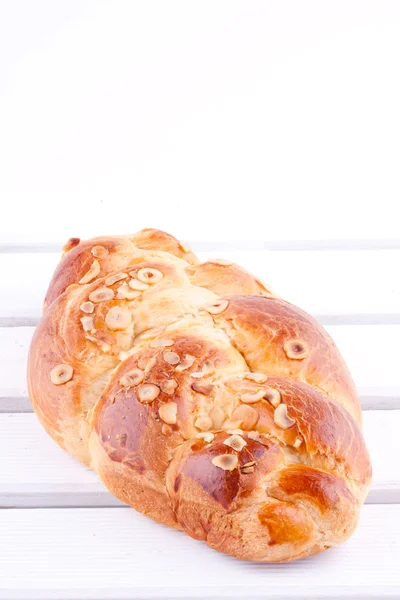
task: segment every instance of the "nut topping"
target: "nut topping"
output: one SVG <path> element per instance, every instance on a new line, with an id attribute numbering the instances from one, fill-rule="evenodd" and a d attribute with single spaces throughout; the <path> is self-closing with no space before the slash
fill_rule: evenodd
<path id="1" fill-rule="evenodd" d="M 195 422 L 195 426 L 203 431 L 207 431 L 213 427 L 213 422 L 211 418 L 207 416 L 202 416 L 197 418 Z"/>
<path id="2" fill-rule="evenodd" d="M 303 340 L 299 339 L 292 339 L 286 341 L 284 345 L 284 350 L 288 358 L 297 360 L 301 360 L 305 358 L 309 355 L 309 348 L 307 344 Z"/>
<path id="3" fill-rule="evenodd" d="M 297 437 L 293 445 L 293 447 L 297 449 L 298 448 L 302 445 L 303 441 L 303 438 L 299 436 L 300 437 Z"/>
<path id="4" fill-rule="evenodd" d="M 175 365 L 179 363 L 180 362 L 180 358 L 178 354 L 174 352 L 170 351 L 166 351 L 165 353 L 164 351 L 163 357 L 166 362 L 171 365 Z"/>
<path id="5" fill-rule="evenodd" d="M 124 361 L 128 359 L 131 356 L 135 354 L 141 350 L 137 347 L 132 347 L 130 350 L 126 351 L 120 351 L 118 355 L 118 357 L 120 361 Z"/>
<path id="6" fill-rule="evenodd" d="M 92 247 L 91 252 L 96 258 L 103 258 L 109 254 L 109 250 L 104 247 L 100 245 Z"/>
<path id="7" fill-rule="evenodd" d="M 225 311 L 228 306 L 229 302 L 228 301 L 223 299 L 219 299 L 212 303 L 209 303 L 201 307 L 204 311 L 205 310 L 211 314 L 217 315 Z"/>
<path id="8" fill-rule="evenodd" d="M 205 432 L 201 432 L 195 435 L 196 438 L 202 439 L 207 443 L 208 443 L 212 442 L 215 436 L 212 432 L 207 431 Z"/>
<path id="9" fill-rule="evenodd" d="M 134 278 L 132 278 L 128 283 L 129 287 L 131 287 L 131 289 L 139 291 L 144 291 L 148 289 L 149 287 L 149 285 L 138 280 Z"/>
<path id="10" fill-rule="evenodd" d="M 173 430 L 169 424 L 163 423 L 161 429 L 161 433 L 166 436 L 172 434 Z"/>
<path id="11" fill-rule="evenodd" d="M 186 354 L 181 362 L 175 369 L 177 372 L 181 372 L 191 367 L 196 359 L 197 358 L 189 354 Z"/>
<path id="12" fill-rule="evenodd" d="M 274 414 L 274 421 L 277 425 L 283 429 L 287 429 L 291 427 L 296 423 L 295 419 L 291 418 L 288 414 L 287 407 L 285 404 L 279 404 L 277 408 L 275 409 Z"/>
<path id="13" fill-rule="evenodd" d="M 154 338 L 150 343 L 150 347 L 154 348 L 159 347 L 169 347 L 173 345 L 174 345 L 174 340 L 165 338 Z"/>
<path id="14" fill-rule="evenodd" d="M 246 374 L 245 374 L 244 378 L 248 380 L 250 380 L 260 384 L 266 383 L 266 382 L 268 378 L 264 373 L 255 372 L 251 372 Z"/>
<path id="15" fill-rule="evenodd" d="M 86 274 L 79 280 L 79 284 L 85 284 L 96 278 L 100 271 L 100 265 L 97 259 L 95 259 Z"/>
<path id="16" fill-rule="evenodd" d="M 137 385 L 143 381 L 144 377 L 144 372 L 138 368 L 134 368 L 122 376 L 119 380 L 120 385 L 126 387 L 133 386 Z"/>
<path id="17" fill-rule="evenodd" d="M 114 330 L 124 330 L 130 325 L 131 321 L 131 314 L 128 308 L 119 306 L 113 306 L 107 313 L 105 319 L 106 324 L 109 329 Z"/>
<path id="18" fill-rule="evenodd" d="M 115 297 L 114 296 L 114 291 L 106 287 L 102 287 L 93 291 L 89 294 L 89 298 L 92 302 L 97 303 L 110 300 Z"/>
<path id="19" fill-rule="evenodd" d="M 192 378 L 199 379 L 203 378 L 205 375 L 205 374 L 202 369 L 202 371 L 194 372 L 193 371 L 190 375 Z"/>
<path id="20" fill-rule="evenodd" d="M 259 414 L 257 410 L 250 406 L 245 404 L 241 404 L 233 413 L 232 416 L 232 421 L 239 421 L 239 427 L 241 427 L 245 430 L 250 430 L 254 427 L 257 422 L 259 418 Z"/>
<path id="21" fill-rule="evenodd" d="M 249 392 L 241 395 L 240 400 L 244 403 L 248 404 L 255 403 L 262 399 L 264 397 L 265 391 L 263 390 L 259 390 L 254 392 Z"/>
<path id="22" fill-rule="evenodd" d="M 226 414 L 224 410 L 220 407 L 216 406 L 214 406 L 210 412 L 209 415 L 213 422 L 216 429 L 221 429 L 224 422 L 226 418 Z"/>
<path id="23" fill-rule="evenodd" d="M 85 316 L 80 319 L 80 320 L 82 324 L 84 331 L 89 331 L 94 328 L 94 326 L 93 317 L 87 316 Z"/>
<path id="24" fill-rule="evenodd" d="M 94 304 L 91 302 L 84 302 L 80 307 L 81 310 L 85 313 L 93 313 L 94 309 Z"/>
<path id="25" fill-rule="evenodd" d="M 51 370 L 50 375 L 51 382 L 55 385 L 61 385 L 67 382 L 72 379 L 73 373 L 73 368 L 69 364 L 63 363 L 56 366 Z"/>
<path id="26" fill-rule="evenodd" d="M 138 389 L 137 393 L 140 402 L 144 403 L 148 403 L 153 401 L 158 396 L 160 392 L 160 388 L 154 384 L 149 383 L 145 384 L 141 384 Z"/>
<path id="27" fill-rule="evenodd" d="M 240 452 L 247 444 L 247 442 L 239 435 L 231 435 L 229 438 L 225 439 L 223 443 L 236 451 Z"/>
<path id="28" fill-rule="evenodd" d="M 137 279 L 142 282 L 148 284 L 154 284 L 159 282 L 163 277 L 163 273 L 157 269 L 149 268 L 141 268 L 137 273 Z"/>
<path id="29" fill-rule="evenodd" d="M 117 290 L 117 298 L 122 299 L 122 298 L 130 300 L 132 300 L 140 296 L 141 295 L 139 291 L 135 291 L 129 288 L 129 286 L 125 283 L 120 286 Z"/>
<path id="30" fill-rule="evenodd" d="M 127 273 L 118 273 L 108 277 L 105 281 L 105 285 L 107 286 L 111 286 L 115 283 L 128 277 Z"/>
<path id="31" fill-rule="evenodd" d="M 152 357 L 147 359 L 148 358 L 142 358 L 144 357 L 139 358 L 138 363 L 139 368 L 148 372 L 153 369 L 157 361 L 157 360 L 155 356 Z"/>
<path id="32" fill-rule="evenodd" d="M 205 395 L 210 395 L 215 387 L 211 384 L 206 384 L 202 385 L 199 383 L 195 382 L 191 384 L 191 389 L 196 392 Z"/>
<path id="33" fill-rule="evenodd" d="M 242 474 L 249 474 L 254 472 L 255 468 L 254 466 L 249 466 L 251 467 L 243 467 L 240 469 Z"/>
<path id="34" fill-rule="evenodd" d="M 238 463 L 238 459 L 237 455 L 229 454 L 224 455 L 220 455 L 215 457 L 211 461 L 213 465 L 224 470 L 232 471 L 237 467 Z"/>
<path id="35" fill-rule="evenodd" d="M 281 398 L 280 392 L 272 387 L 268 387 L 265 391 L 264 398 L 266 400 L 273 406 L 276 407 L 280 404 Z"/>
<path id="36" fill-rule="evenodd" d="M 165 380 L 160 383 L 160 387 L 162 392 L 168 395 L 172 395 L 175 391 L 178 386 L 178 383 L 173 379 L 169 380 Z"/>
<path id="37" fill-rule="evenodd" d="M 162 405 L 159 409 L 159 415 L 162 420 L 166 423 L 171 425 L 176 423 L 177 417 L 177 404 L 174 402 L 169 402 Z"/>
<path id="38" fill-rule="evenodd" d="M 193 372 L 189 375 L 193 378 L 201 379 L 202 378 L 214 373 L 215 369 L 215 365 L 212 361 L 207 359 L 204 363 L 202 367 L 201 371 L 195 372 Z"/>
<path id="39" fill-rule="evenodd" d="M 248 434 L 248 438 L 253 440 L 263 445 L 268 447 L 270 445 L 270 441 L 267 434 L 261 434 L 257 431 L 249 431 Z"/>

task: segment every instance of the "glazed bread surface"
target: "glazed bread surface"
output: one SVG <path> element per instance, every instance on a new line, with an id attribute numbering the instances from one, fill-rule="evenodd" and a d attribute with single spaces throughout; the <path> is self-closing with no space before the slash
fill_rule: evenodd
<path id="1" fill-rule="evenodd" d="M 75 458 L 94 469 L 113 495 L 154 520 L 184 531 L 218 550 L 242 559 L 270 562 L 286 561 L 311 555 L 343 542 L 352 534 L 371 480 L 371 466 L 361 431 L 361 411 L 356 389 L 344 361 L 329 335 L 311 316 L 275 295 L 265 284 L 234 263 L 213 259 L 201 265 L 188 246 L 164 232 L 147 228 L 132 236 L 104 237 L 84 241 L 74 238 L 68 241 L 45 298 L 44 313 L 34 335 L 29 353 L 28 380 L 30 397 L 36 413 L 49 434 Z"/>

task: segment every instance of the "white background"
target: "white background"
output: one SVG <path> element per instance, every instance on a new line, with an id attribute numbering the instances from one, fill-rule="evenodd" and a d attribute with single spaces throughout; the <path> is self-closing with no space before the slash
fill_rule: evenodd
<path id="1" fill-rule="evenodd" d="M 0 0 L 0 234 L 3 240 L 37 239 L 61 241 L 70 236 L 131 232 L 145 226 L 155 226 L 190 240 L 240 240 L 377 238 L 397 238 L 399 227 L 396 210 L 400 194 L 400 3 L 396 1 L 221 1 L 27 0 Z"/>
<path id="2" fill-rule="evenodd" d="M 400 1 L 315 1 L 129 0 L 0 0 L 0 509 L 0 599 L 105 600 L 188 598 L 192 600 L 289 598 L 367 600 L 400 598 L 400 437 L 400 381 L 399 358 L 400 318 L 400 244 L 398 206 L 400 195 Z M 201 261 L 216 256 L 233 260 L 265 279 L 279 295 L 310 312 L 327 328 L 348 364 L 360 394 L 365 436 L 373 464 L 373 482 L 356 531 L 348 542 L 323 554 L 288 565 L 269 565 L 233 560 L 180 533 L 157 524 L 129 508 L 121 507 L 92 473 L 59 449 L 39 424 L 27 397 L 26 366 L 29 344 L 41 314 L 43 297 L 59 257 L 60 244 L 69 237 L 132 232 L 147 226 L 159 227 L 193 243 Z"/>

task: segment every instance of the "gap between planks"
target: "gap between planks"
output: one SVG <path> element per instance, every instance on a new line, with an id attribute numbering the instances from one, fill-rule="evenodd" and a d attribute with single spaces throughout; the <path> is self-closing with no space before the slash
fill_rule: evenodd
<path id="1" fill-rule="evenodd" d="M 200 261 L 212 260 L 215 255 L 233 262 L 265 279 L 280 296 L 314 316 L 324 325 L 379 324 L 400 323 L 400 282 L 393 277 L 400 260 L 400 250 L 375 252 L 284 252 L 198 252 Z M 3 326 L 35 325 L 41 316 L 44 297 L 55 268 L 59 262 L 60 255 L 52 253 L 41 254 L 0 254 L 0 266 L 6 280 L 13 282 L 4 292 L 0 300 L 0 319 Z M 14 275 L 22 270 L 26 275 L 22 284 Z M 26 295 L 28 287 L 31 293 Z"/>
<path id="2" fill-rule="evenodd" d="M 108 492 L 99 479 L 95 472 L 75 461 L 48 436 L 34 415 L 19 415 L 7 414 L 0 417 L 0 455 L 6 455 L 15 440 L 23 440 L 22 446 L 17 447 L 0 473 L 0 507 L 8 508 L 114 507 L 123 505 Z M 364 412 L 364 432 L 366 443 L 370 451 L 373 468 L 373 475 L 371 489 L 366 501 L 367 504 L 398 504 L 400 500 L 400 474 L 392 470 L 391 464 L 387 460 L 387 456 L 397 456 L 400 452 L 400 439 L 397 435 L 400 422 L 400 411 L 389 414 L 385 411 Z"/>
<path id="3" fill-rule="evenodd" d="M 396 410 L 400 409 L 400 390 L 387 390 L 383 393 L 373 388 L 369 389 L 359 389 L 359 396 L 361 405 L 363 411 L 380 410 Z M 0 413 L 29 413 L 33 412 L 32 406 L 28 397 L 24 396 L 19 397 L 3 396 L 0 395 Z"/>
<path id="4" fill-rule="evenodd" d="M 377 313 L 364 314 L 343 314 L 321 315 L 313 315 L 316 320 L 323 326 L 330 325 L 344 326 L 353 325 L 395 325 L 400 324 L 400 313 L 379 314 Z M 24 316 L 0 316 L 0 327 L 20 327 L 31 326 L 35 327 L 39 323 L 40 315 L 33 314 Z"/>
<path id="5" fill-rule="evenodd" d="M 400 238 L 398 239 L 359 239 L 350 239 L 310 240 L 272 240 L 268 241 L 260 240 L 248 240 L 202 241 L 196 240 L 192 241 L 188 241 L 194 252 L 211 251 L 263 251 L 267 250 L 274 251 L 310 251 L 314 250 L 325 251 L 336 250 L 340 251 L 357 250 L 383 250 L 400 249 Z M 41 243 L 25 242 L 0 242 L 0 253 L 48 253 L 61 252 L 64 244 L 67 240 L 64 242 L 50 241 Z"/>

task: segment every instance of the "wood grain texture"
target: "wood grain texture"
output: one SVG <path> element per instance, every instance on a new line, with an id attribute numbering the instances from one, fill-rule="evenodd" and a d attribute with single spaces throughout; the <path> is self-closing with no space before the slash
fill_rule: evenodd
<path id="1" fill-rule="evenodd" d="M 397 598 L 400 593 L 398 566 L 400 559 L 400 506 L 369 505 L 363 508 L 360 524 L 353 537 L 343 545 L 313 558 L 286 565 L 269 565 L 238 561 L 218 553 L 181 533 L 164 527 L 129 509 L 45 509 L 0 511 L 0 582 L 0 598 L 11 599 L 105 600 L 164 598 L 210 598 L 307 598 L 312 600 L 342 597 L 356 599 Z"/>

